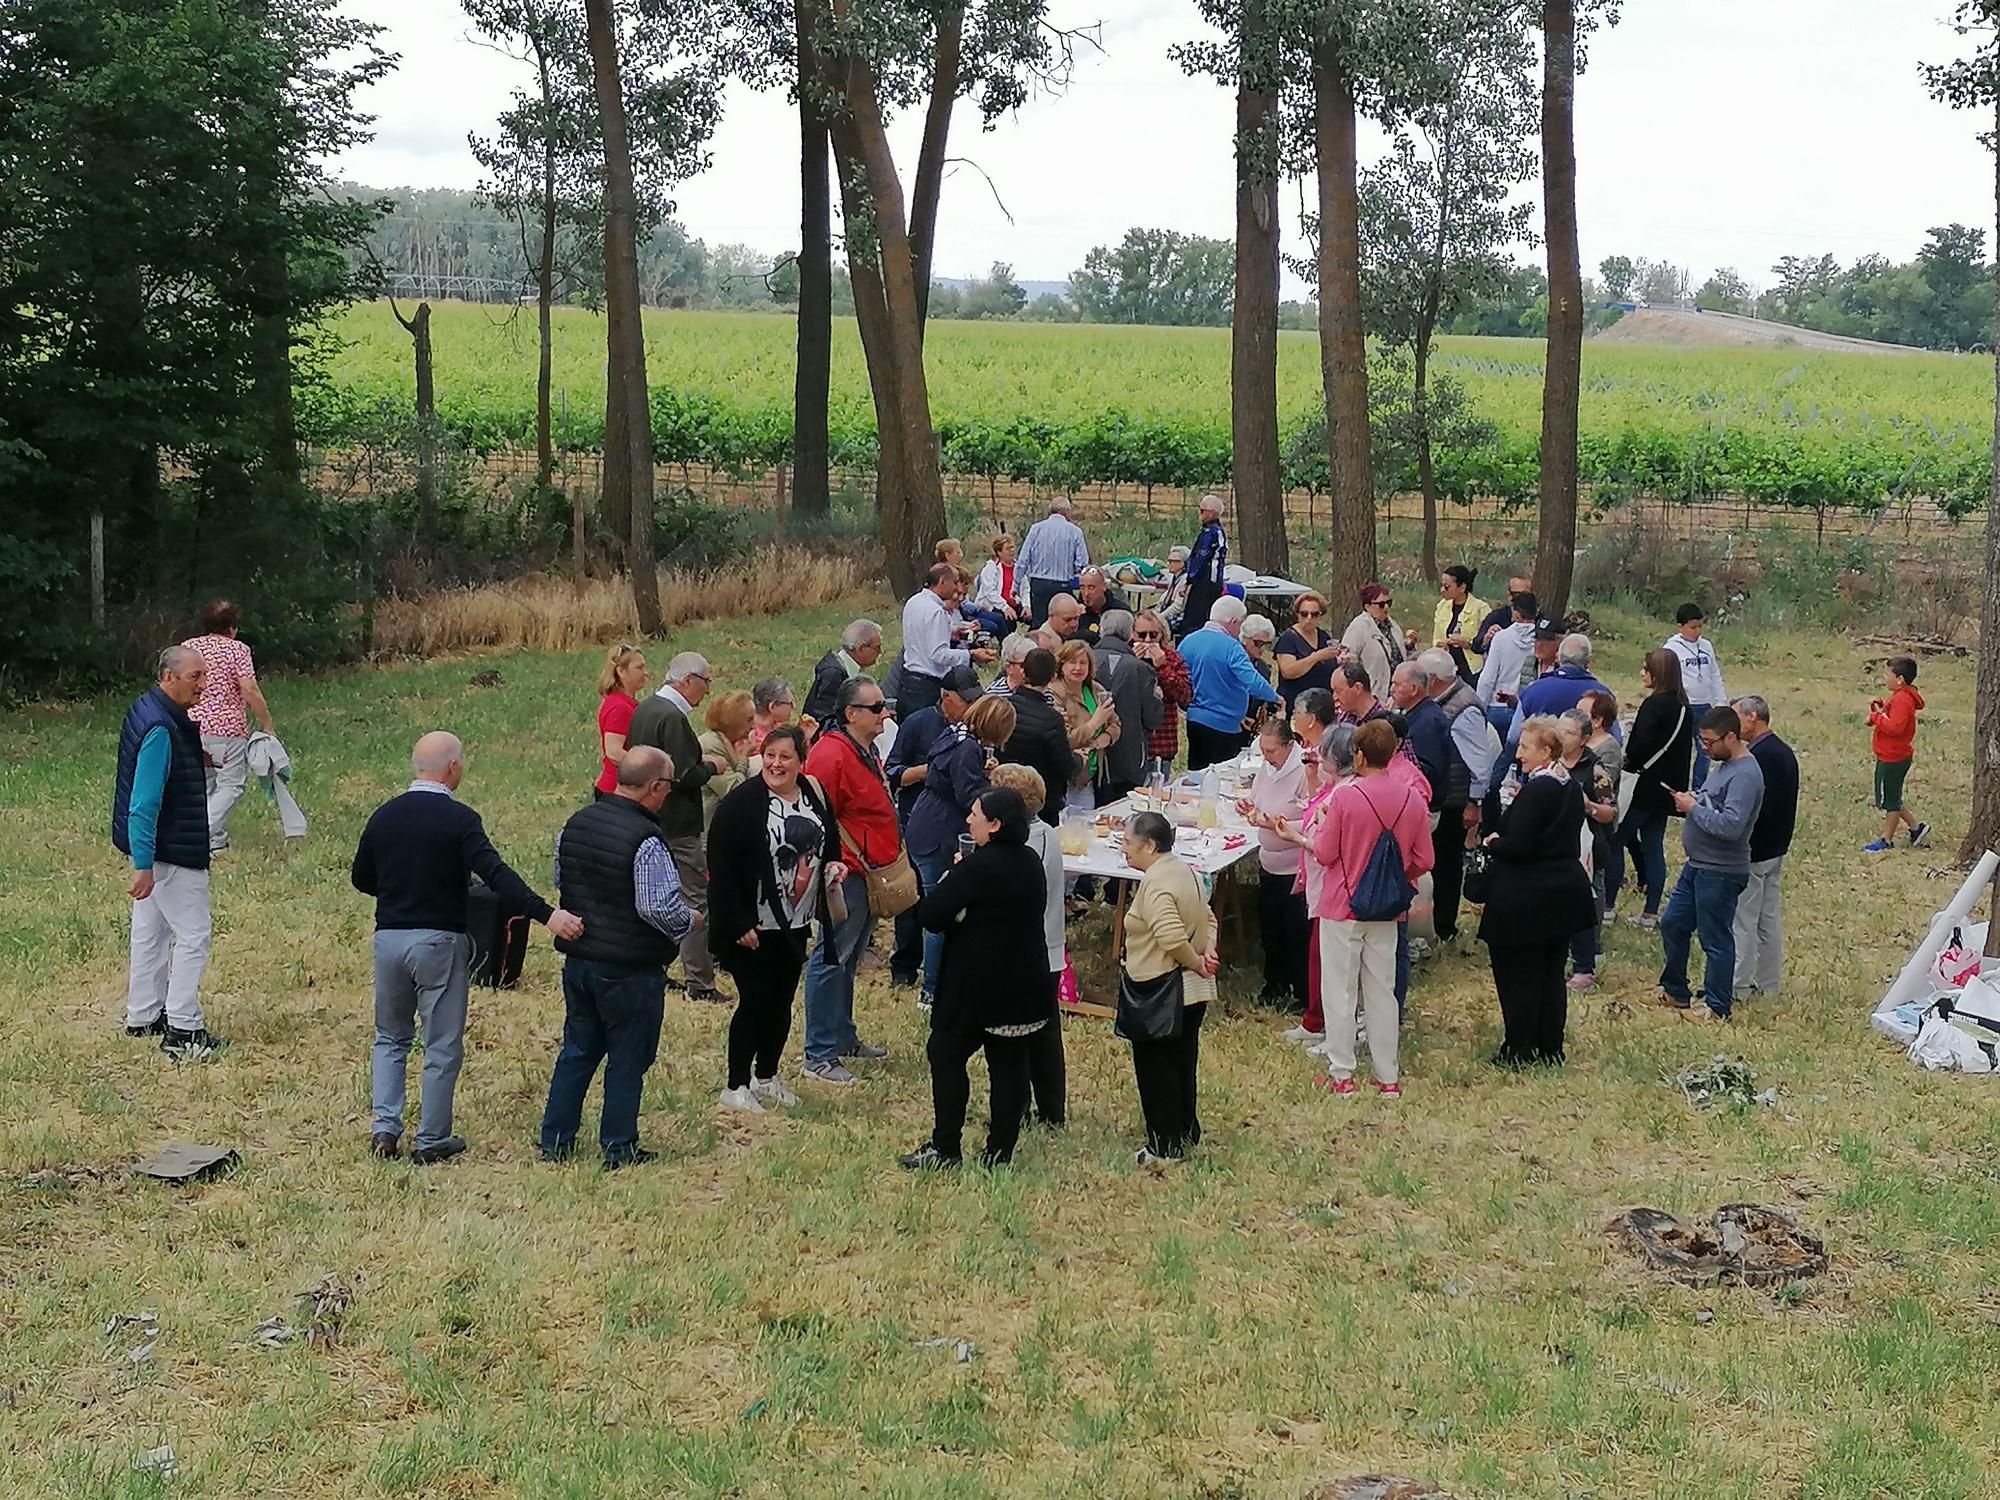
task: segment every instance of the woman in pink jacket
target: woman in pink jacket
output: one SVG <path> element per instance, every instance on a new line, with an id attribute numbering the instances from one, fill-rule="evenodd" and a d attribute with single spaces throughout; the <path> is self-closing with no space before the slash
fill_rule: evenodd
<path id="1" fill-rule="evenodd" d="M 1380 1096 L 1391 1100 L 1401 1096 L 1397 1057 L 1399 1026 L 1395 981 L 1398 920 L 1358 920 L 1350 900 L 1383 831 L 1393 832 L 1401 851 L 1405 875 L 1411 886 L 1434 864 L 1427 801 L 1400 778 L 1387 774 L 1399 747 L 1394 728 L 1379 720 L 1362 724 L 1354 734 L 1356 780 L 1333 793 L 1314 839 L 1312 853 L 1324 872 L 1318 911 L 1329 1091 L 1341 1095 L 1355 1094 L 1357 1008 L 1364 1012 L 1372 1069 Z"/>

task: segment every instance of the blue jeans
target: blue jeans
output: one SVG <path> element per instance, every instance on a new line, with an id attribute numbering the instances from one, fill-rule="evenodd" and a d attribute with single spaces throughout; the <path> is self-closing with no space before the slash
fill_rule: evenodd
<path id="1" fill-rule="evenodd" d="M 1486 716 L 1501 738 L 1503 745 L 1511 727 L 1514 715 L 1513 706 L 1496 703 L 1487 707 Z M 1505 769 L 1501 763 L 1496 762 L 1496 772 Z"/>
<path id="2" fill-rule="evenodd" d="M 1700 745 L 1698 731 L 1695 738 L 1690 784 L 1690 790 L 1698 792 L 1704 786 L 1710 772 L 1712 761 Z M 1689 704 L 1690 719 L 1697 729 L 1702 718 L 1713 705 L 1702 703 Z"/>
<path id="3" fill-rule="evenodd" d="M 1635 811 L 1629 813 L 1619 832 L 1619 842 L 1633 854 L 1635 882 L 1644 890 L 1644 913 L 1658 915 L 1665 887 L 1666 873 L 1664 838 L 1668 815 L 1662 811 Z"/>
<path id="4" fill-rule="evenodd" d="M 1691 997 L 1688 964 L 1691 939 L 1697 937 L 1705 957 L 1704 1000 L 1717 1015 L 1727 1018 L 1732 1012 L 1735 965 L 1734 921 L 1738 899 L 1749 883 L 1747 871 L 1717 871 L 1688 866 L 1683 869 L 1659 926 L 1665 955 L 1659 985 L 1671 998 L 1687 1002 Z"/>
<path id="5" fill-rule="evenodd" d="M 926 1000 L 934 998 L 942 949 L 943 933 L 924 931 L 922 937 L 922 972 L 921 993 Z M 913 857 L 921 888 L 925 892 L 933 889 L 951 867 L 955 851 Z"/>
<path id="6" fill-rule="evenodd" d="M 859 1044 L 853 1021 L 854 990 L 857 967 L 873 928 L 864 873 L 850 873 L 842 888 L 848 912 L 847 921 L 836 927 L 823 923 L 806 965 L 804 989 L 805 1011 L 805 1058 L 808 1063 L 837 1061 L 841 1050 Z"/>
<path id="7" fill-rule="evenodd" d="M 656 1059 L 663 1012 L 665 970 L 609 964 L 573 956 L 566 958 L 563 973 L 565 1012 L 562 1040 L 553 1070 L 540 1136 L 541 1150 L 551 1154 L 568 1154 L 579 1131 L 585 1095 L 601 1061 L 604 1065 L 603 1098 L 599 1140 L 607 1163 L 629 1161 L 638 1143 L 640 1102 L 645 1075 Z"/>
<path id="8" fill-rule="evenodd" d="M 995 608 L 990 610 L 968 610 L 966 616 L 977 622 L 982 629 L 1002 639 L 1011 634 L 1016 629 L 1016 621 Z"/>

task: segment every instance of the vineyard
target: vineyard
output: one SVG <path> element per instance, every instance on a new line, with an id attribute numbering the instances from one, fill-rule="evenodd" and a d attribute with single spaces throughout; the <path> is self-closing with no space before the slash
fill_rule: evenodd
<path id="1" fill-rule="evenodd" d="M 1581 474 L 1601 502 L 1630 494 L 1699 501 L 1726 496 L 1793 507 L 1866 509 L 1921 496 L 1954 516 L 1983 506 L 1990 480 L 1993 385 L 1985 362 L 1945 355 L 1892 357 L 1742 349 L 1689 351 L 1595 344 L 1585 346 Z M 1111 482 L 1185 489 L 1226 482 L 1230 474 L 1229 341 L 1226 330 L 936 322 L 926 342 L 935 422 L 946 472 L 1057 486 Z M 794 325 L 782 316 L 649 311 L 646 343 L 659 459 L 755 473 L 790 461 Z M 440 421 L 458 444 L 484 454 L 533 443 L 534 311 L 446 303 L 433 310 Z M 1540 344 L 1526 339 L 1444 338 L 1436 360 L 1498 430 L 1492 443 L 1438 455 L 1439 485 L 1448 498 L 1528 502 L 1536 492 L 1542 368 Z M 308 440 L 326 447 L 359 441 L 409 412 L 410 342 L 384 305 L 355 305 L 333 320 L 329 381 L 308 389 L 299 418 Z M 558 309 L 555 321 L 555 439 L 561 448 L 592 451 L 602 441 L 603 323 L 582 309 Z M 1280 397 L 1288 489 L 1325 490 L 1326 453 L 1304 433 L 1319 407 L 1318 343 L 1312 333 L 1280 334 Z M 836 467 L 866 469 L 873 463 L 874 415 L 852 320 L 835 322 L 830 454 Z M 1384 489 L 1414 489 L 1414 474 L 1380 476 Z"/>

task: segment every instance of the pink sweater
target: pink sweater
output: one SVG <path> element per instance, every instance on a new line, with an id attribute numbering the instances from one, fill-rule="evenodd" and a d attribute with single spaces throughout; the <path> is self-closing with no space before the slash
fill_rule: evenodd
<path id="1" fill-rule="evenodd" d="M 1350 901 L 1351 881 L 1359 878 L 1384 827 L 1395 834 L 1404 856 L 1405 872 L 1412 885 L 1435 863 L 1427 801 L 1398 777 L 1386 772 L 1345 784 L 1333 794 L 1314 838 L 1313 855 L 1324 871 L 1318 907 L 1320 919 L 1354 920 Z"/>

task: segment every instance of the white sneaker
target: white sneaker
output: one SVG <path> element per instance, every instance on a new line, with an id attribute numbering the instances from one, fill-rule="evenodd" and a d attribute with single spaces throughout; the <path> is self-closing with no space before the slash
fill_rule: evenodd
<path id="1" fill-rule="evenodd" d="M 1307 1046 L 1305 1050 L 1308 1056 L 1317 1056 L 1330 1058 L 1330 1053 L 1327 1042 L 1323 1038 L 1318 1042 L 1312 1045 Z"/>
<path id="2" fill-rule="evenodd" d="M 1312 1031 L 1302 1026 L 1293 1026 L 1282 1033 L 1282 1040 L 1291 1043 L 1317 1043 L 1324 1040 L 1325 1033 Z"/>
<path id="3" fill-rule="evenodd" d="M 719 1102 L 722 1107 L 747 1113 L 762 1113 L 766 1112 L 762 1104 L 749 1086 L 732 1089 L 726 1088 L 720 1091 Z"/>
<path id="4" fill-rule="evenodd" d="M 765 1103 L 782 1106 L 798 1105 L 801 1101 L 800 1097 L 775 1077 L 768 1079 L 754 1079 L 749 1086 L 750 1093 L 758 1100 Z"/>

